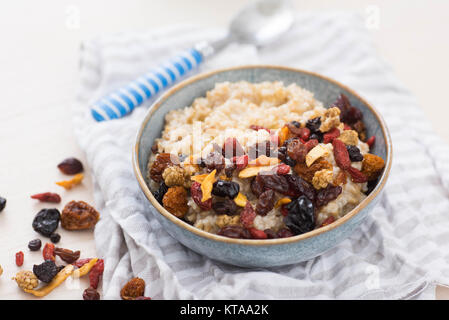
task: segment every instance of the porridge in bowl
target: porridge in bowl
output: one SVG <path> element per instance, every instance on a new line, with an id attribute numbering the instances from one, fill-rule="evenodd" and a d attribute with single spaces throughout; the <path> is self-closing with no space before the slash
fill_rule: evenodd
<path id="1" fill-rule="evenodd" d="M 282 82 L 251 83 L 242 81 L 234 83 L 227 82 L 219 83 L 203 97 L 196 98 L 191 106 L 168 112 L 161 138 L 157 139 L 148 162 L 148 175 L 149 186 L 158 202 L 172 214 L 202 230 L 231 238 L 258 239 L 267 239 L 288 237 L 304 233 L 329 224 L 340 218 L 357 206 L 375 184 L 385 165 L 383 159 L 369 152 L 375 137 L 367 138 L 361 112 L 351 104 L 346 96 L 341 94 L 328 109 L 308 91 L 295 84 L 284 86 Z"/>

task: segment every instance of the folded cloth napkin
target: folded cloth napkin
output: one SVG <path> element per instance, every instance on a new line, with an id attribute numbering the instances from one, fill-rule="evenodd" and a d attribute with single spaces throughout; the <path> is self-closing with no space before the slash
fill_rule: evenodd
<path id="1" fill-rule="evenodd" d="M 146 295 L 156 299 L 385 299 L 434 298 L 435 284 L 448 284 L 449 232 L 449 148 L 433 131 L 413 97 L 395 78 L 390 67 L 377 56 L 369 33 L 358 15 L 343 12 L 309 13 L 299 14 L 291 31 L 271 46 L 260 49 L 247 45 L 232 45 L 202 66 L 202 71 L 225 66 L 254 63 L 287 65 L 321 73 L 352 87 L 375 106 L 384 117 L 391 132 L 394 150 L 392 171 L 379 204 L 351 237 L 315 259 L 294 265 L 265 269 L 245 269 L 214 262 L 186 248 L 170 236 L 150 214 L 149 206 L 134 177 L 131 162 L 131 153 L 137 130 L 152 100 L 123 119 L 97 123 L 90 117 L 88 105 L 104 94 L 126 83 L 167 58 L 199 41 L 214 39 L 222 35 L 223 30 L 186 26 L 177 26 L 138 33 L 123 33 L 99 37 L 83 44 L 81 55 L 81 86 L 74 109 L 74 125 L 79 142 L 86 153 L 89 167 L 93 172 L 96 208 L 102 213 L 95 230 L 96 247 L 100 256 L 106 259 L 103 287 L 104 299 L 118 299 L 120 289 L 130 278 L 137 276 L 147 280 Z"/>

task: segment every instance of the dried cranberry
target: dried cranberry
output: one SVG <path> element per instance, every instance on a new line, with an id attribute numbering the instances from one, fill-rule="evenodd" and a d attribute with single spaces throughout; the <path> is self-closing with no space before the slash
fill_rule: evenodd
<path id="1" fill-rule="evenodd" d="M 216 213 L 220 215 L 224 214 L 229 215 L 234 215 L 238 214 L 238 207 L 234 201 L 227 198 L 226 198 L 222 201 L 217 201 L 212 204 L 212 208 L 215 212 Z"/>
<path id="2" fill-rule="evenodd" d="M 288 175 L 284 177 L 286 177 L 290 188 L 289 190 L 292 194 L 290 195 L 297 197 L 304 195 L 309 199 L 312 201 L 315 199 L 315 190 L 313 186 L 306 181 L 300 177 L 295 175 Z"/>
<path id="3" fill-rule="evenodd" d="M 284 228 L 280 229 L 277 233 L 277 238 L 285 238 L 294 236 L 295 234 L 290 231 L 290 230 L 286 228 Z"/>
<path id="4" fill-rule="evenodd" d="M 39 280 L 44 281 L 42 282 L 49 283 L 54 278 L 59 271 L 54 261 L 50 260 L 47 260 L 41 264 L 33 266 L 33 272 Z"/>
<path id="5" fill-rule="evenodd" d="M 363 160 L 363 156 L 360 151 L 358 147 L 351 145 L 347 145 L 346 148 L 348 152 L 350 160 L 353 162 L 359 162 Z"/>
<path id="6" fill-rule="evenodd" d="M 165 194 L 168 190 L 168 186 L 163 182 L 161 182 L 159 186 L 158 190 L 155 191 L 154 194 L 155 199 L 162 205 L 162 200 Z"/>
<path id="7" fill-rule="evenodd" d="M 28 248 L 31 250 L 29 251 L 37 251 L 41 248 L 42 244 L 41 240 L 39 239 L 33 239 L 35 240 L 31 240 L 28 244 Z"/>
<path id="8" fill-rule="evenodd" d="M 261 194 L 259 198 L 255 209 L 257 214 L 261 215 L 265 215 L 272 210 L 274 206 L 275 194 L 273 190 L 269 189 L 270 190 L 265 191 Z"/>
<path id="9" fill-rule="evenodd" d="M 251 234 L 246 228 L 236 225 L 230 225 L 224 227 L 219 230 L 217 234 L 223 236 L 231 238 L 242 239 L 249 239 L 251 238 Z"/>
<path id="10" fill-rule="evenodd" d="M 277 174 L 280 175 L 284 175 L 289 173 L 291 168 L 286 164 L 279 164 L 279 165 L 275 167 L 273 171 Z"/>
<path id="11" fill-rule="evenodd" d="M 233 157 L 238 157 L 243 155 L 244 151 L 241 145 L 236 138 L 227 138 L 224 143 L 222 150 L 222 153 L 224 157 L 229 159 Z"/>
<path id="12" fill-rule="evenodd" d="M 240 187 L 238 183 L 230 181 L 221 180 L 217 180 L 213 185 L 212 194 L 217 196 L 224 197 L 228 197 L 231 199 L 235 198 L 238 194 L 240 190 Z"/>
<path id="13" fill-rule="evenodd" d="M 325 205 L 331 201 L 335 199 L 340 195 L 342 191 L 342 187 L 340 186 L 334 186 L 330 184 L 325 188 L 323 188 L 317 191 L 315 203 L 317 207 L 320 207 Z"/>
<path id="14" fill-rule="evenodd" d="M 38 212 L 33 221 L 32 224 L 33 229 L 44 236 L 49 237 L 57 229 L 60 219 L 60 214 L 59 210 L 54 208 L 55 209 L 43 209 Z"/>
<path id="15" fill-rule="evenodd" d="M 211 209 L 212 207 L 212 199 L 208 199 L 207 201 L 202 202 L 202 195 L 201 184 L 197 182 L 193 182 L 191 186 L 191 196 L 194 201 L 201 209 L 206 211 Z"/>
<path id="16" fill-rule="evenodd" d="M 83 300 L 100 300 L 100 295 L 97 290 L 91 287 L 85 289 L 83 293 Z"/>
<path id="17" fill-rule="evenodd" d="M 288 215 L 284 218 L 284 222 L 287 227 L 296 235 L 302 234 L 310 231 L 314 229 L 315 225 L 315 220 L 314 216 L 315 210 L 313 202 L 304 196 L 301 196 L 285 206 L 288 210 Z"/>
<path id="18" fill-rule="evenodd" d="M 250 233 L 253 239 L 267 239 L 267 235 L 263 230 L 259 230 L 255 228 L 249 228 L 248 230 Z"/>
<path id="19" fill-rule="evenodd" d="M 250 188 L 253 194 L 257 197 L 258 197 L 265 191 L 264 187 L 263 182 L 260 175 L 258 175 L 251 181 L 250 186 Z"/>
<path id="20" fill-rule="evenodd" d="M 248 200 L 243 210 L 241 211 L 240 216 L 240 220 L 244 227 L 250 227 L 253 223 L 254 220 L 256 216 L 256 213 L 253 208 L 250 202 Z"/>
<path id="21" fill-rule="evenodd" d="M 259 178 L 262 182 L 264 187 L 264 189 L 271 189 L 282 194 L 287 194 L 290 188 L 289 183 L 286 177 L 287 176 L 275 174 L 258 174 Z"/>
<path id="22" fill-rule="evenodd" d="M 74 158 L 68 158 L 59 163 L 57 167 L 59 168 L 62 173 L 71 175 L 79 173 L 83 171 L 83 166 L 81 162 L 78 159 Z"/>
<path id="23" fill-rule="evenodd" d="M 218 172 L 225 168 L 225 160 L 221 153 L 215 152 L 211 152 L 206 158 L 204 161 L 206 166 L 209 171 L 213 171 L 215 168 Z"/>

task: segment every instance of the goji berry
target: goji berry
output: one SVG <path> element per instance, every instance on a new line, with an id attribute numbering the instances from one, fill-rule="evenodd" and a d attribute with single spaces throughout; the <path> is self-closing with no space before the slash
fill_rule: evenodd
<path id="1" fill-rule="evenodd" d="M 90 285 L 92 288 L 97 289 L 100 279 L 104 271 L 104 261 L 103 259 L 99 259 L 95 265 L 94 265 L 89 273 L 89 277 Z"/>
<path id="2" fill-rule="evenodd" d="M 267 235 L 263 230 L 259 230 L 255 228 L 248 228 L 248 229 L 251 234 L 252 238 L 257 239 L 267 239 Z"/>
<path id="3" fill-rule="evenodd" d="M 336 219 L 332 216 L 329 217 L 323 221 L 321 225 L 319 226 L 322 227 L 326 226 L 334 222 L 335 220 Z"/>
<path id="4" fill-rule="evenodd" d="M 283 164 L 280 164 L 274 168 L 274 173 L 280 175 L 285 175 L 289 173 L 291 168 L 290 167 L 289 165 L 285 164 L 281 163 Z"/>
<path id="5" fill-rule="evenodd" d="M 212 207 L 212 198 L 209 199 L 203 202 L 202 199 L 203 195 L 201 189 L 201 184 L 196 181 L 192 183 L 191 188 L 191 196 L 195 203 L 203 210 L 210 210 Z"/>
<path id="6" fill-rule="evenodd" d="M 349 157 L 349 154 L 346 148 L 346 146 L 342 141 L 338 139 L 334 139 L 332 143 L 334 156 L 336 162 L 339 167 L 344 170 L 348 169 L 351 165 L 351 161 Z"/>
<path id="7" fill-rule="evenodd" d="M 90 262 L 91 258 L 86 258 L 84 259 L 80 259 L 78 260 L 73 263 L 72 264 L 78 268 L 82 267 L 85 264 L 89 262 Z"/>
<path id="8" fill-rule="evenodd" d="M 338 128 L 334 128 L 328 132 L 324 134 L 323 139 L 323 143 L 328 144 L 326 143 L 331 143 L 334 139 L 340 136 L 340 130 Z"/>
<path id="9" fill-rule="evenodd" d="M 15 254 L 15 261 L 17 266 L 21 266 L 23 265 L 24 257 L 24 253 L 21 251 L 20 251 Z"/>
<path id="10" fill-rule="evenodd" d="M 350 174 L 351 178 L 351 181 L 355 183 L 363 183 L 368 181 L 367 176 L 364 174 L 359 170 L 355 168 L 350 166 L 346 171 Z"/>
<path id="11" fill-rule="evenodd" d="M 43 256 L 44 260 L 50 260 L 55 261 L 54 251 L 55 247 L 54 244 L 50 243 L 46 243 L 43 250 Z"/>
<path id="12" fill-rule="evenodd" d="M 61 198 L 58 194 L 49 192 L 44 192 L 46 193 L 41 193 L 32 195 L 31 197 L 32 199 L 36 199 L 42 202 L 60 203 L 61 199 Z"/>
<path id="13" fill-rule="evenodd" d="M 248 200 L 243 210 L 241 211 L 240 216 L 240 220 L 244 226 L 248 228 L 249 227 L 252 225 L 254 220 L 256 216 L 256 213 L 251 204 Z"/>
<path id="14" fill-rule="evenodd" d="M 375 142 L 375 136 L 371 136 L 366 142 L 371 149 L 374 144 Z"/>
<path id="15" fill-rule="evenodd" d="M 230 160 L 236 165 L 237 170 L 242 170 L 248 165 L 249 159 L 248 155 L 241 155 L 243 156 L 234 157 Z"/>
<path id="16" fill-rule="evenodd" d="M 310 139 L 310 140 L 305 143 L 305 144 L 307 151 L 307 152 L 314 148 L 315 147 L 319 144 L 319 141 L 316 139 Z"/>

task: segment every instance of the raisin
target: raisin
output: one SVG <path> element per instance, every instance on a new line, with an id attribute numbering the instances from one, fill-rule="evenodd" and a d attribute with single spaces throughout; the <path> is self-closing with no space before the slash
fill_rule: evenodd
<path id="1" fill-rule="evenodd" d="M 169 166 L 180 163 L 179 162 L 179 160 L 177 156 L 169 153 L 161 153 L 157 155 L 155 160 L 151 165 L 149 172 L 150 178 L 156 182 L 160 182 L 163 180 L 162 175 L 163 171 Z"/>
<path id="2" fill-rule="evenodd" d="M 94 288 L 95 289 L 97 289 L 100 279 L 103 274 L 104 270 L 104 261 L 103 259 L 99 259 L 92 268 L 90 272 L 89 273 L 89 278 L 90 286 Z"/>
<path id="3" fill-rule="evenodd" d="M 234 199 L 238 194 L 240 190 L 240 187 L 238 183 L 230 181 L 221 180 L 217 180 L 213 185 L 212 194 L 217 196 L 224 197 L 229 197 L 230 199 Z"/>
<path id="4" fill-rule="evenodd" d="M 306 122 L 306 128 L 308 128 L 311 132 L 312 134 L 318 132 L 321 125 L 321 119 L 320 117 L 316 117 L 316 118 L 311 119 Z"/>
<path id="5" fill-rule="evenodd" d="M 294 236 L 295 234 L 288 229 L 287 228 L 284 228 L 280 229 L 277 233 L 276 237 L 279 238 L 285 238 Z"/>
<path id="6" fill-rule="evenodd" d="M 201 184 L 196 181 L 192 183 L 191 188 L 191 196 L 195 203 L 203 210 L 210 210 L 212 207 L 212 198 L 211 198 L 206 201 L 202 202 L 202 197 Z"/>
<path id="7" fill-rule="evenodd" d="M 62 173 L 66 174 L 71 175 L 79 173 L 83 171 L 83 166 L 81 162 L 78 159 L 74 158 L 68 158 L 59 163 L 58 166 L 57 166 Z"/>
<path id="8" fill-rule="evenodd" d="M 43 209 L 38 212 L 33 221 L 32 224 L 33 229 L 44 236 L 49 237 L 57 229 L 61 216 L 59 210 L 55 208 L 51 209 Z"/>
<path id="9" fill-rule="evenodd" d="M 7 200 L 3 197 L 0 196 L 0 212 L 3 211 L 6 205 Z"/>
<path id="10" fill-rule="evenodd" d="M 240 239 L 250 239 L 251 237 L 251 233 L 245 228 L 241 226 L 235 225 L 229 225 L 220 229 L 217 234 L 223 236 L 231 238 Z"/>
<path id="11" fill-rule="evenodd" d="M 41 193 L 32 195 L 31 197 L 32 199 L 36 199 L 42 202 L 60 203 L 61 202 L 61 198 L 57 193 L 45 192 L 46 193 Z"/>
<path id="12" fill-rule="evenodd" d="M 363 115 L 358 108 L 352 106 L 349 100 L 346 95 L 342 94 L 341 94 L 339 98 L 333 103 L 333 106 L 339 108 L 340 110 L 340 120 L 348 124 L 352 124 L 362 119 Z"/>
<path id="13" fill-rule="evenodd" d="M 83 300 L 100 300 L 100 295 L 97 290 L 91 287 L 85 289 L 83 293 Z"/>
<path id="14" fill-rule="evenodd" d="M 94 227 L 98 220 L 100 216 L 98 212 L 91 206 L 87 203 L 83 201 L 72 201 L 67 203 L 62 211 L 61 218 L 61 225 L 64 229 L 71 230 L 77 230 L 88 229 Z"/>
<path id="15" fill-rule="evenodd" d="M 20 251 L 15 254 L 15 261 L 17 266 L 21 266 L 23 265 L 24 257 L 24 253 L 21 251 Z"/>
<path id="16" fill-rule="evenodd" d="M 275 232 L 271 229 L 265 229 L 264 232 L 266 235 L 268 239 L 273 239 L 277 238 L 277 233 Z"/>
<path id="17" fill-rule="evenodd" d="M 250 184 L 250 188 L 253 194 L 257 197 L 258 197 L 265 191 L 262 179 L 261 180 L 261 175 L 258 175 L 254 178 L 253 178 Z"/>
<path id="18" fill-rule="evenodd" d="M 164 183 L 166 182 L 161 182 L 159 186 L 158 190 L 155 191 L 154 194 L 155 199 L 161 204 L 162 204 L 162 201 L 163 197 L 168 190 L 168 186 Z"/>
<path id="19" fill-rule="evenodd" d="M 269 189 L 269 190 L 265 191 L 261 194 L 259 198 L 255 209 L 257 214 L 261 215 L 265 215 L 273 209 L 274 205 L 275 198 L 275 194 L 273 190 Z"/>
<path id="20" fill-rule="evenodd" d="M 315 203 L 318 208 L 327 204 L 331 201 L 335 199 L 340 195 L 342 191 L 342 187 L 340 186 L 334 186 L 330 184 L 325 188 L 323 188 L 317 191 Z"/>
<path id="21" fill-rule="evenodd" d="M 210 152 L 204 161 L 207 168 L 209 172 L 213 171 L 215 168 L 219 173 L 225 166 L 225 159 L 222 155 L 221 153 L 215 152 Z"/>
<path id="22" fill-rule="evenodd" d="M 333 182 L 334 185 L 341 185 L 346 184 L 347 180 L 347 177 L 345 172 L 341 170 L 340 170 L 336 177 L 335 178 Z"/>
<path id="23" fill-rule="evenodd" d="M 136 298 L 144 295 L 145 287 L 145 282 L 142 278 L 135 277 L 128 281 L 120 291 L 120 295 L 123 300 L 132 300 Z"/>
<path id="24" fill-rule="evenodd" d="M 33 239 L 35 240 L 31 240 L 28 244 L 28 247 L 30 251 L 37 251 L 41 248 L 42 244 L 41 240 L 39 239 Z"/>
<path id="25" fill-rule="evenodd" d="M 222 154 L 224 157 L 229 159 L 233 157 L 239 157 L 243 155 L 244 155 L 244 151 L 241 145 L 236 138 L 227 138 L 224 143 L 222 150 Z"/>
<path id="26" fill-rule="evenodd" d="M 44 260 L 50 260 L 54 261 L 55 260 L 54 251 L 55 247 L 54 244 L 50 243 L 46 243 L 43 250 L 43 256 Z"/>
<path id="27" fill-rule="evenodd" d="M 297 162 L 304 162 L 306 156 L 308 152 L 307 147 L 298 139 L 292 139 L 287 145 L 287 155 L 291 158 Z"/>
<path id="28" fill-rule="evenodd" d="M 308 198 L 313 201 L 315 198 L 315 190 L 313 186 L 309 183 L 300 177 L 295 175 L 288 175 L 284 177 L 286 177 L 289 185 L 289 192 L 291 196 L 298 197 L 304 195 Z"/>
<path id="29" fill-rule="evenodd" d="M 268 236 L 267 235 L 263 230 L 259 230 L 255 228 L 249 228 L 248 230 L 250 233 L 253 239 L 267 239 Z"/>
<path id="30" fill-rule="evenodd" d="M 297 175 L 298 175 L 305 180 L 310 183 L 312 183 L 312 180 L 315 174 L 315 172 L 325 169 L 332 170 L 332 164 L 330 163 L 326 160 L 322 158 L 319 158 L 309 167 L 304 163 L 299 164 L 298 162 L 293 169 Z"/>
<path id="31" fill-rule="evenodd" d="M 359 162 L 363 160 L 363 156 L 361 153 L 359 148 L 355 146 L 351 145 L 347 145 L 346 148 L 348 152 L 350 160 L 353 162 Z"/>
<path id="32" fill-rule="evenodd" d="M 238 207 L 236 203 L 232 200 L 226 198 L 222 201 L 213 202 L 212 207 L 216 214 L 220 215 L 224 214 L 229 215 L 234 215 L 238 214 Z"/>
<path id="33" fill-rule="evenodd" d="M 299 136 L 301 133 L 300 123 L 296 121 L 292 121 L 292 122 L 286 124 L 287 128 L 288 128 L 290 133 L 296 136 Z"/>
<path id="34" fill-rule="evenodd" d="M 225 174 L 227 178 L 231 178 L 233 175 L 233 173 L 237 167 L 237 165 L 233 163 L 229 165 L 226 165 L 225 170 Z"/>
<path id="35" fill-rule="evenodd" d="M 64 261 L 70 264 L 78 260 L 80 256 L 80 251 L 75 251 L 75 252 L 71 250 L 62 248 L 55 248 L 54 251 L 54 255 L 58 256 Z"/>
<path id="36" fill-rule="evenodd" d="M 363 183 L 368 181 L 367 176 L 359 170 L 353 167 L 349 167 L 347 170 L 351 177 L 351 181 L 355 183 Z"/>
<path id="37" fill-rule="evenodd" d="M 59 242 L 61 238 L 60 234 L 56 233 L 53 233 L 50 237 L 51 242 L 53 243 L 57 243 Z"/>
<path id="38" fill-rule="evenodd" d="M 42 263 L 38 265 L 34 265 L 33 268 L 33 272 L 39 280 L 44 282 L 47 283 L 51 282 L 58 272 L 58 268 L 53 260 L 47 260 Z"/>
<path id="39" fill-rule="evenodd" d="M 287 194 L 290 188 L 290 187 L 289 183 L 287 179 L 287 175 L 269 174 L 258 174 L 260 180 L 262 181 L 264 189 L 271 189 L 282 194 Z"/>
<path id="40" fill-rule="evenodd" d="M 182 218 L 188 210 L 187 199 L 187 192 L 183 187 L 179 186 L 175 186 L 168 189 L 167 193 L 163 196 L 163 206 L 171 213 L 178 218 Z"/>
<path id="41" fill-rule="evenodd" d="M 344 170 L 345 170 L 351 166 L 351 159 L 350 161 L 348 150 L 347 151 L 346 146 L 341 140 L 337 139 L 334 139 L 332 143 L 333 147 L 333 150 L 335 161 L 340 168 Z"/>
<path id="42" fill-rule="evenodd" d="M 301 196 L 288 204 L 287 203 L 286 207 L 288 211 L 288 215 L 284 219 L 285 224 L 290 230 L 293 234 L 297 235 L 305 233 L 310 231 L 314 229 L 315 225 L 315 220 L 314 215 L 315 209 L 312 201 L 305 196 Z"/>
<path id="43" fill-rule="evenodd" d="M 241 211 L 240 216 L 240 220 L 242 223 L 244 227 L 250 227 L 253 223 L 254 220 L 256 216 L 256 213 L 253 208 L 250 202 L 248 200 L 243 210 Z"/>
<path id="44" fill-rule="evenodd" d="M 373 191 L 377 184 L 378 180 L 379 179 L 374 179 L 376 180 L 369 180 L 367 184 L 367 188 L 366 195 L 370 194 Z"/>
<path id="45" fill-rule="evenodd" d="M 356 132 L 357 131 L 359 139 L 362 141 L 365 141 L 366 137 L 366 131 L 365 126 L 363 122 L 363 121 L 360 120 L 358 121 L 352 125 L 352 126 Z"/>

